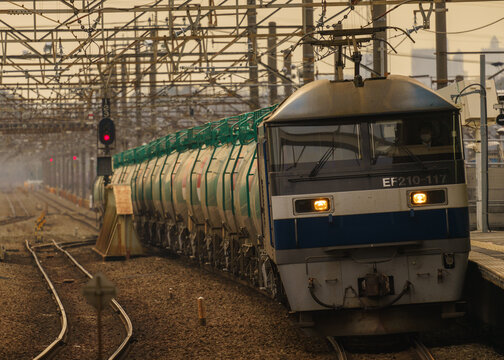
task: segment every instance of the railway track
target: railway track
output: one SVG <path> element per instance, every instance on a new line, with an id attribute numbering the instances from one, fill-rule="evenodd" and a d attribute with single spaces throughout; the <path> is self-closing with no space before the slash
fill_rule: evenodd
<path id="1" fill-rule="evenodd" d="M 54 199 L 47 195 L 42 192 L 33 192 L 32 194 L 41 201 L 45 202 L 51 207 L 56 210 L 57 213 L 71 218 L 76 221 L 81 223 L 90 228 L 96 231 L 98 228 L 96 224 L 96 219 L 77 211 Z M 89 221 L 95 222 L 91 224 Z"/>
<path id="2" fill-rule="evenodd" d="M 13 194 L 13 195 L 15 199 L 15 202 L 22 211 L 23 215 L 19 215 L 21 216 L 25 216 L 30 217 L 32 216 L 22 201 L 16 193 Z"/>
<path id="3" fill-rule="evenodd" d="M 97 328 L 89 325 L 96 324 L 91 321 L 93 316 L 83 314 L 88 314 L 90 309 L 79 292 L 76 298 L 76 291 L 64 290 L 65 285 L 70 283 L 74 289 L 79 284 L 75 284 L 71 277 L 75 277 L 75 268 L 69 266 L 69 260 L 86 278 L 92 278 L 91 274 L 83 267 L 75 259 L 63 246 L 70 246 L 86 245 L 90 242 L 73 242 L 57 244 L 54 240 L 50 243 L 33 246 L 33 248 L 26 239 L 25 245 L 32 255 L 38 267 L 46 281 L 56 303 L 60 315 L 61 329 L 55 340 L 38 355 L 33 359 L 40 360 L 49 359 L 57 352 L 66 352 L 66 358 L 95 358 L 95 353 L 84 353 L 85 348 L 88 352 L 95 347 L 89 345 L 89 339 L 94 337 Z M 133 333 L 132 323 L 122 306 L 113 298 L 110 304 L 115 313 L 119 315 L 125 334 L 119 345 L 109 340 L 106 344 L 109 360 L 122 359 L 127 352 Z M 36 252 L 45 252 L 45 258 L 41 260 Z M 83 342 L 88 346 L 82 346 Z M 94 334 L 89 336 L 90 331 Z"/>
<path id="4" fill-rule="evenodd" d="M 14 192 L 12 195 L 13 201 L 8 194 L 5 193 L 4 195 L 7 201 L 11 215 L 8 217 L 0 220 L 0 226 L 19 222 L 27 220 L 31 218 L 32 216 L 26 208 L 24 204 Z"/>
<path id="5" fill-rule="evenodd" d="M 402 351 L 400 356 L 394 353 L 392 358 L 398 358 L 405 359 L 409 357 L 413 360 L 436 360 L 432 354 L 426 346 L 416 337 L 411 337 L 410 340 L 411 346 L 407 351 Z M 328 335 L 327 340 L 331 345 L 335 352 L 337 360 L 352 360 L 352 355 L 346 351 L 341 342 L 336 338 Z"/>
<path id="6" fill-rule="evenodd" d="M 13 204 L 9 196 L 10 195 L 5 194 L 5 196 L 9 205 L 10 210 L 13 218 L 17 217 L 16 216 L 16 212 Z"/>

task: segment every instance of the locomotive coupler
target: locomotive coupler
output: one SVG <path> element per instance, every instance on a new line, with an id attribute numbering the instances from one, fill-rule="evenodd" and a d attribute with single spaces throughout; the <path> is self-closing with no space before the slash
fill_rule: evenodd
<path id="1" fill-rule="evenodd" d="M 379 297 L 387 295 L 390 295 L 394 293 L 393 284 L 393 277 L 389 276 L 379 273 L 375 272 L 375 273 L 366 274 L 365 277 L 358 279 L 359 293 L 359 297 Z"/>

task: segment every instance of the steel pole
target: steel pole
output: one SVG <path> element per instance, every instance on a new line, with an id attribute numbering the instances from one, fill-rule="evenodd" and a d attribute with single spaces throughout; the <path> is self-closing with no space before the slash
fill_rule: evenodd
<path id="1" fill-rule="evenodd" d="M 303 85 L 308 83 L 314 81 L 314 52 L 313 45 L 306 42 L 302 46 L 303 52 Z M 303 31 L 304 35 L 310 34 L 314 31 L 313 14 L 313 0 L 303 0 L 302 3 L 306 6 L 302 8 Z M 311 35 L 306 36 L 307 39 L 311 38 Z"/>
<path id="2" fill-rule="evenodd" d="M 448 82 L 447 61 L 447 55 L 446 12 L 446 5 L 444 0 L 436 2 L 435 9 L 436 17 L 435 15 L 436 29 L 436 71 L 437 89 L 440 89 L 446 87 Z"/>
<path id="3" fill-rule="evenodd" d="M 374 35 L 377 40 L 373 40 L 373 70 L 380 74 L 382 76 L 386 76 L 387 71 L 388 67 L 387 60 L 387 47 L 385 42 L 383 42 L 387 40 L 387 34 L 384 30 L 384 32 L 379 32 Z M 384 4 L 376 5 L 378 4 L 372 4 L 373 28 L 387 26 L 387 21 L 386 16 L 381 16 L 386 12 L 387 6 Z"/>
<path id="4" fill-rule="evenodd" d="M 283 57 L 284 61 L 285 75 L 287 78 L 292 79 L 292 71 L 291 67 L 292 63 L 292 53 L 290 52 L 284 52 Z M 289 97 L 292 93 L 292 85 L 289 81 L 285 80 L 283 80 L 284 88 L 284 98 L 285 98 Z"/>
<path id="5" fill-rule="evenodd" d="M 480 121 L 481 143 L 481 189 L 482 217 L 481 221 L 483 233 L 489 232 L 488 223 L 488 139 L 487 124 L 486 88 L 485 60 L 485 56 L 483 53 L 480 57 L 480 85 L 483 87 L 480 92 L 480 101 L 481 117 Z"/>
<path id="6" fill-rule="evenodd" d="M 334 67 L 335 73 L 334 80 L 336 81 L 340 81 L 344 80 L 343 72 L 343 68 L 344 64 L 343 61 L 342 46 L 339 46 L 337 50 L 334 54 Z M 333 26 L 335 30 L 341 30 L 342 28 L 342 24 L 336 24 Z M 343 38 L 341 37 L 335 37 L 334 36 L 335 40 L 339 40 Z"/>
<path id="7" fill-rule="evenodd" d="M 259 100 L 258 74 L 257 61 L 257 25 L 256 20 L 257 12 L 255 8 L 247 9 L 248 50 L 247 56 L 248 58 L 249 68 L 250 92 L 250 96 L 251 110 L 255 110 L 260 107 Z M 257 0 L 247 0 L 247 5 L 255 6 Z"/>
<path id="8" fill-rule="evenodd" d="M 269 36 L 267 41 L 268 51 L 268 66 L 275 71 L 277 70 L 277 54 L 276 47 L 277 49 L 276 38 L 276 22 L 269 22 L 268 28 L 268 32 Z M 270 101 L 269 101 L 271 105 L 277 102 L 277 95 L 276 76 L 274 72 L 268 69 L 268 78 Z"/>

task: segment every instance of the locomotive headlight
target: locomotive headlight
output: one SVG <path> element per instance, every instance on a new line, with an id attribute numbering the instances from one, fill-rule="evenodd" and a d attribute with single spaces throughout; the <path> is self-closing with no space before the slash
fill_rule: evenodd
<path id="1" fill-rule="evenodd" d="M 331 198 L 327 197 L 323 197 L 319 198 L 295 199 L 294 202 L 294 209 L 296 214 L 309 213 L 329 212 L 331 209 Z"/>
<path id="2" fill-rule="evenodd" d="M 409 192 L 409 205 L 413 207 L 419 206 L 438 205 L 447 204 L 446 189 L 435 189 L 437 190 L 413 191 Z"/>
<path id="3" fill-rule="evenodd" d="M 314 210 L 319 211 L 327 211 L 329 208 L 329 203 L 327 199 L 320 199 L 318 200 L 314 200 L 313 205 Z"/>
<path id="4" fill-rule="evenodd" d="M 423 192 L 418 192 L 416 193 L 412 193 L 411 198 L 412 204 L 415 205 L 421 205 L 427 203 L 427 194 Z"/>

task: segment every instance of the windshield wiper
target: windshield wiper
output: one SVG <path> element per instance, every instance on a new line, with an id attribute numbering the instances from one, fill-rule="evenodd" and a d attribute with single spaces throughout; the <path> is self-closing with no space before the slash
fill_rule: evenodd
<path id="1" fill-rule="evenodd" d="M 326 151 L 319 160 L 309 174 L 309 177 L 315 177 L 325 164 L 330 158 L 334 152 L 334 145 L 327 149 Z"/>
<path id="2" fill-rule="evenodd" d="M 283 171 L 287 171 L 293 168 L 297 167 L 297 165 L 306 148 L 306 144 L 301 151 L 297 159 L 294 159 L 294 160 L 293 164 Z"/>
<path id="3" fill-rule="evenodd" d="M 411 151 L 408 147 L 402 144 L 400 144 L 397 142 L 395 142 L 394 145 L 398 147 L 408 154 L 410 158 L 411 158 L 418 164 L 419 164 L 422 169 L 427 170 L 427 168 L 423 162 L 414 154 Z"/>

